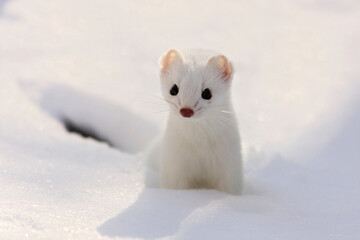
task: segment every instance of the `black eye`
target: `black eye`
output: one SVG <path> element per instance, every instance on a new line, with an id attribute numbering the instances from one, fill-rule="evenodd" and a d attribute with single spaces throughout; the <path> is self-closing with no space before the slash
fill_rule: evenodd
<path id="1" fill-rule="evenodd" d="M 171 89 L 170 88 L 170 93 L 172 96 L 176 96 L 178 94 L 179 90 L 176 84 L 175 83 Z"/>
<path id="2" fill-rule="evenodd" d="M 202 98 L 206 100 L 212 99 L 211 98 L 212 96 L 210 91 L 207 87 L 202 93 Z"/>

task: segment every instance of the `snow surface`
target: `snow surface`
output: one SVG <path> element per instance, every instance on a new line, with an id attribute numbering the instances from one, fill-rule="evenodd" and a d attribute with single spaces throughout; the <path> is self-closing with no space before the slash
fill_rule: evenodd
<path id="1" fill-rule="evenodd" d="M 0 239 L 111 239 L 115 238 L 214 239 L 360 239 L 360 67 L 360 3 L 355 0 L 239 1 L 177 1 L 53 0 L 0 0 Z M 158 58 L 166 50 L 178 47 L 199 47 L 221 51 L 233 61 L 236 72 L 233 87 L 233 97 L 241 131 L 245 158 L 246 192 L 241 196 L 233 196 L 210 190 L 177 191 L 143 188 L 143 148 L 164 127 L 167 105 L 159 99 Z M 114 142 L 118 150 L 107 145 L 66 132 L 60 121 L 64 117 L 85 125 Z"/>

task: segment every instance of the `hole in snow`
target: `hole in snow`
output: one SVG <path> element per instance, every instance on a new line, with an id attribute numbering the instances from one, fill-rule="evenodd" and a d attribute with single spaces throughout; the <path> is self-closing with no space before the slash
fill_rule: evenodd
<path id="1" fill-rule="evenodd" d="M 103 137 L 95 131 L 89 127 L 83 126 L 80 123 L 79 125 L 67 119 L 63 118 L 62 121 L 66 130 L 72 133 L 76 133 L 86 138 L 91 138 L 101 142 L 104 142 L 109 144 L 109 146 L 114 146 L 109 140 L 104 137 Z"/>
<path id="2" fill-rule="evenodd" d="M 109 145 L 129 153 L 135 153 L 144 149 L 157 133 L 157 129 L 148 121 L 121 106 L 84 92 L 79 91 L 68 86 L 60 84 L 43 85 L 33 82 L 28 82 L 20 81 L 19 83 L 22 88 L 26 90 L 27 95 L 40 105 L 43 110 L 62 123 L 69 132 L 77 133 L 84 137 L 96 139 L 96 140 L 109 143 Z"/>

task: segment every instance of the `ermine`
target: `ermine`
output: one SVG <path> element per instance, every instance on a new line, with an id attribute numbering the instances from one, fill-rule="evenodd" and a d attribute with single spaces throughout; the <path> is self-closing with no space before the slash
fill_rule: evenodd
<path id="1" fill-rule="evenodd" d="M 151 187 L 160 187 L 172 189 L 182 189 L 205 188 L 213 189 L 238 195 L 242 190 L 243 179 L 241 150 L 238 126 L 231 101 L 230 92 L 234 70 L 232 65 L 225 56 L 204 50 L 194 50 L 188 51 L 170 50 L 160 60 L 161 66 L 160 75 L 162 94 L 170 109 L 166 128 L 162 137 L 152 147 L 148 156 L 148 164 L 147 185 Z"/>

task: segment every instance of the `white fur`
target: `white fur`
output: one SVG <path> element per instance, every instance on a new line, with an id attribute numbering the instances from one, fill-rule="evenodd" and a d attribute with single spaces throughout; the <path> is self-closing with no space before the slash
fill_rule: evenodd
<path id="1" fill-rule="evenodd" d="M 174 189 L 207 188 L 215 189 L 233 194 L 241 194 L 243 179 L 239 131 L 230 98 L 231 79 L 224 80 L 216 66 L 208 63 L 209 59 L 217 54 L 201 50 L 187 52 L 181 52 L 179 58 L 174 60 L 167 71 L 162 71 L 160 76 L 163 95 L 166 101 L 169 102 L 170 110 L 166 129 L 162 138 L 157 140 L 148 156 L 148 164 L 147 185 L 153 187 L 162 187 Z M 194 108 L 194 116 L 187 118 L 182 117 L 178 110 L 185 107 Z M 209 100 L 202 99 L 201 94 L 205 88 L 210 88 L 213 97 Z M 177 96 L 172 96 L 169 92 L 174 83 L 180 88 Z"/>

